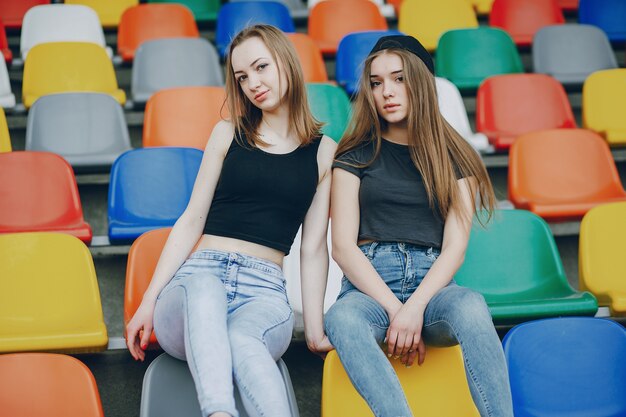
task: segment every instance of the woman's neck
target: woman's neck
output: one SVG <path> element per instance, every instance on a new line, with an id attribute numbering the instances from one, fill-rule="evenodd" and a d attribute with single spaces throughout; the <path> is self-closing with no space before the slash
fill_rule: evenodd
<path id="1" fill-rule="evenodd" d="M 270 129 L 272 131 L 277 135 L 282 138 L 288 138 L 291 131 L 291 127 L 289 121 L 289 112 L 285 106 L 281 106 L 273 112 L 263 112 L 262 120 Z"/>
<path id="2" fill-rule="evenodd" d="M 389 124 L 383 134 L 384 137 L 392 142 L 403 144 L 408 144 L 408 131 L 406 123 L 395 123 L 393 124 Z"/>

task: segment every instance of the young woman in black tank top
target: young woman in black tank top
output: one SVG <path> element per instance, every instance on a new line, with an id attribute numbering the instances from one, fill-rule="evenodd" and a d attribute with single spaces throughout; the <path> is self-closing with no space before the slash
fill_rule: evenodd
<path id="1" fill-rule="evenodd" d="M 320 134 L 320 124 L 312 116 L 308 107 L 302 72 L 294 48 L 282 32 L 272 26 L 258 25 L 243 30 L 232 40 L 226 63 L 226 93 L 231 120 L 218 122 L 209 139 L 188 206 L 173 228 L 139 308 L 127 327 L 127 345 L 134 358 L 142 360 L 153 326 L 161 347 L 169 354 L 187 361 L 195 383 L 203 416 L 237 416 L 233 383 L 237 385 L 248 415 L 287 417 L 290 412 L 284 384 L 275 362 L 287 348 L 292 336 L 293 314 L 286 297 L 285 280 L 280 268 L 302 223 L 301 271 L 306 340 L 311 351 L 323 353 L 331 348 L 323 330 L 323 303 L 328 264 L 327 234 L 332 161 L 336 148 L 333 140 Z"/>

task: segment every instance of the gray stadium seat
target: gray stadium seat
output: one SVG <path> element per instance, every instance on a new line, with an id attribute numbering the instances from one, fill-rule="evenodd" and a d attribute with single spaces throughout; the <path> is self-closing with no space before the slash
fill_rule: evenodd
<path id="1" fill-rule="evenodd" d="M 534 72 L 551 75 L 565 85 L 582 85 L 589 74 L 599 70 L 618 68 L 616 58 L 606 34 L 600 29 L 591 25 L 575 24 L 545 26 L 534 37 L 532 49 Z"/>
<path id="2" fill-rule="evenodd" d="M 165 353 L 155 359 L 150 365 L 146 371 L 143 382 L 140 410 L 140 417 L 202 417 L 194 383 L 186 362 L 176 359 Z M 284 379 L 291 410 L 292 417 L 300 417 L 290 377 L 285 363 L 279 358 L 277 365 Z M 241 417 L 249 417 L 243 406 L 237 389 L 235 391 L 236 405 Z"/>
<path id="3" fill-rule="evenodd" d="M 132 99 L 134 103 L 145 103 L 153 93 L 162 89 L 176 87 L 201 86 L 224 86 L 224 80 L 223 73 L 216 50 L 205 38 L 169 38 L 143 42 L 137 50 L 133 64 L 131 86 Z"/>
<path id="4" fill-rule="evenodd" d="M 114 98 L 107 94 L 97 93 L 63 93 L 43 96 L 34 103 L 28 115 L 25 150 L 47 151 L 59 154 L 71 164 L 75 171 L 86 171 L 109 170 L 112 164 L 119 155 L 131 148 L 128 130 L 121 106 Z"/>

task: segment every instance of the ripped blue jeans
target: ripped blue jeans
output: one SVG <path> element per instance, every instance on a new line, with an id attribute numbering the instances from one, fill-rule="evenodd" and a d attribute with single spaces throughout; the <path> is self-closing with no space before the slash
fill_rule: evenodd
<path id="1" fill-rule="evenodd" d="M 160 345 L 167 353 L 179 359 L 187 361 L 195 384 L 203 416 L 220 411 L 239 417 L 235 406 L 233 378 L 239 390 L 245 410 L 250 416 L 291 417 L 285 385 L 276 362 L 286 350 L 291 340 L 294 322 L 292 310 L 287 299 L 284 276 L 279 266 L 269 261 L 232 252 L 201 250 L 192 254 L 158 296 L 154 314 L 154 329 Z"/>
<path id="2" fill-rule="evenodd" d="M 467 379 L 473 400 L 482 417 L 513 417 L 512 403 L 507 368 L 501 344 L 492 322 L 492 318 L 482 295 L 469 289 L 459 286 L 453 281 L 432 298 L 424 313 L 422 336 L 426 344 L 440 347 L 460 344 L 464 359 Z M 344 277 L 338 299 L 325 315 L 325 327 L 327 335 L 334 346 L 349 377 L 376 417 L 410 417 L 412 413 L 393 368 L 380 346 L 384 339 L 389 324 L 389 318 L 383 307 L 372 298 L 358 290 Z M 417 288 L 439 254 L 438 249 L 403 243 L 373 242 L 359 246 L 381 277 L 400 301 L 404 304 Z"/>

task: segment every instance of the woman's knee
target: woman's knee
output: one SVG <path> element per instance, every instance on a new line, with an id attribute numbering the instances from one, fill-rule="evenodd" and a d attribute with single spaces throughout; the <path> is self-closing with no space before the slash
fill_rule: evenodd
<path id="1" fill-rule="evenodd" d="M 491 315 L 483 295 L 473 290 L 463 287 L 456 287 L 454 298 L 454 302 L 449 304 L 449 320 L 454 323 L 454 327 L 458 327 L 463 326 L 469 329 L 478 329 L 482 326 L 486 326 L 493 327 Z"/>

